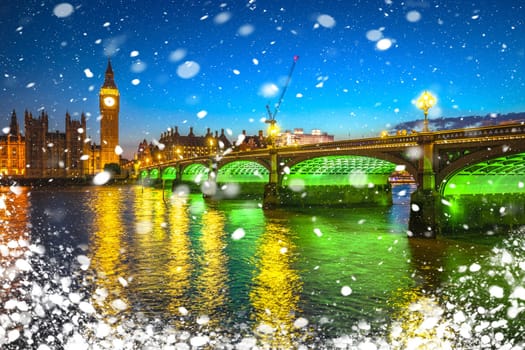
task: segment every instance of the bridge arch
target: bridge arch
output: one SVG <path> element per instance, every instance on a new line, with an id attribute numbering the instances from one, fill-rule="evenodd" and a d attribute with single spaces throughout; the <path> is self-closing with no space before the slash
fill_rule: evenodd
<path id="1" fill-rule="evenodd" d="M 269 170 L 257 161 L 239 160 L 235 160 L 224 164 L 218 169 L 217 182 L 222 183 L 268 183 L 269 179 Z"/>
<path id="2" fill-rule="evenodd" d="M 475 170 L 471 167 L 484 168 L 483 164 L 487 164 L 492 163 L 492 173 L 496 169 L 495 166 L 498 163 L 505 162 L 508 164 L 516 164 L 515 159 L 511 161 L 512 157 L 525 154 L 523 150 L 515 150 L 498 147 L 489 148 L 474 152 L 470 150 L 465 150 L 459 151 L 454 154 L 447 153 L 446 156 L 450 163 L 436 174 L 436 183 L 440 184 L 438 189 L 441 194 L 444 194 L 445 187 L 450 181 L 450 179 L 459 174 L 466 175 L 466 169 Z M 476 173 L 480 175 L 481 171 Z"/>
<path id="3" fill-rule="evenodd" d="M 345 157 L 356 157 L 355 160 L 360 159 L 364 160 L 368 159 L 372 159 L 379 163 L 390 164 L 394 169 L 391 173 L 395 170 L 402 170 L 410 174 L 416 180 L 418 172 L 414 159 L 415 158 L 414 154 L 418 154 L 422 152 L 418 149 L 418 146 L 414 146 L 406 149 L 403 153 L 398 154 L 392 153 L 373 151 L 353 150 L 349 152 L 348 150 L 341 150 L 338 152 L 332 152 L 332 156 Z M 291 169 L 296 165 L 312 159 L 316 159 L 320 158 L 329 157 L 322 154 L 315 154 L 308 156 L 295 156 L 291 162 L 287 162 L 287 166 Z M 396 169 L 397 166 L 401 169 Z M 355 170 L 357 173 L 359 170 Z"/>
<path id="4" fill-rule="evenodd" d="M 143 169 L 145 170 L 140 171 L 139 178 L 140 180 L 144 180 L 149 178 L 149 171 L 147 169 Z"/>
<path id="5" fill-rule="evenodd" d="M 191 183 L 200 183 L 208 179 L 208 175 L 210 171 L 208 167 L 203 164 L 198 163 L 194 163 L 187 166 L 183 168 L 181 176 L 181 181 Z"/>
<path id="6" fill-rule="evenodd" d="M 314 158 L 310 158 L 294 164 L 286 170 L 282 180 L 283 187 L 298 180 L 302 180 L 305 186 L 316 185 L 351 185 L 357 187 L 364 187 L 372 185 L 380 185 L 388 183 L 388 177 L 396 170 L 396 164 L 385 160 L 372 157 L 356 155 L 338 155 L 334 156 L 319 156 Z"/>
<path id="7" fill-rule="evenodd" d="M 177 171 L 175 167 L 170 167 L 172 166 L 168 167 L 167 167 L 162 170 L 162 174 L 161 176 L 162 180 L 167 181 L 172 181 L 176 179 L 177 177 Z"/>
<path id="8" fill-rule="evenodd" d="M 488 159 L 456 169 L 454 172 L 449 173 L 448 177 L 443 180 L 441 185 L 440 192 L 444 197 L 457 195 L 482 194 L 525 193 L 525 153 L 518 153 L 510 155 L 496 157 Z"/>
<path id="9" fill-rule="evenodd" d="M 152 180 L 156 180 L 160 179 L 160 170 L 158 168 L 154 168 L 150 170 L 149 175 L 149 179 Z"/>
<path id="10" fill-rule="evenodd" d="M 281 198 L 288 205 L 323 205 L 336 206 L 369 205 L 388 205 L 392 203 L 391 187 L 389 181 L 389 177 L 396 168 L 396 164 L 377 158 L 354 155 L 331 155 L 329 156 L 320 156 L 307 159 L 293 165 L 285 170 L 281 183 L 284 194 Z"/>
<path id="11" fill-rule="evenodd" d="M 447 231 L 458 231 L 488 229 L 492 231 L 502 227 L 525 224 L 525 153 L 518 153 L 510 155 L 499 156 L 479 161 L 465 166 L 451 173 L 441 182 L 440 193 L 442 197 L 442 209 L 443 221 L 442 230 Z"/>

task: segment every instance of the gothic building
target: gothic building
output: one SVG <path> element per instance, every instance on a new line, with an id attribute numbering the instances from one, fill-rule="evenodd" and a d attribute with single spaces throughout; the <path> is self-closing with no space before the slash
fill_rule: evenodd
<path id="1" fill-rule="evenodd" d="M 72 120 L 70 114 L 66 112 L 65 121 L 65 134 L 58 131 L 50 132 L 48 130 L 49 121 L 48 114 L 44 111 L 36 118 L 27 110 L 24 117 L 25 125 L 25 173 L 27 178 L 49 178 L 56 177 L 65 178 L 80 177 L 87 174 L 83 155 L 87 153 L 87 146 L 85 140 L 86 122 L 86 118 L 84 114 L 81 115 L 81 120 Z"/>
<path id="2" fill-rule="evenodd" d="M 114 75 L 110 61 L 108 60 L 107 68 L 105 74 L 105 79 L 99 93 L 99 102 L 101 118 L 100 123 L 100 169 L 104 169 L 104 166 L 108 164 L 120 164 L 120 152 L 116 149 L 119 144 L 119 122 L 120 94 L 114 80 Z"/>
<path id="3" fill-rule="evenodd" d="M 28 178 L 73 178 L 91 175 L 103 170 L 107 164 L 120 164 L 120 156 L 117 151 L 119 140 L 119 92 L 114 81 L 114 72 L 108 59 L 104 82 L 99 93 L 99 102 L 101 118 L 100 129 L 100 145 L 90 143 L 86 133 L 86 115 L 82 113 L 80 120 L 73 120 L 70 114 L 66 112 L 65 121 L 65 132 L 49 132 L 49 116 L 44 110 L 36 117 L 26 110 L 24 117 L 25 136 L 21 134 L 15 110 L 12 114 L 10 126 L 3 129 L 3 133 L 0 137 L 0 176 L 24 176 Z"/>
<path id="4" fill-rule="evenodd" d="M 13 110 L 11 117 L 10 125 L 8 128 L 4 129 L 2 135 L 0 135 L 0 177 L 5 176 L 23 176 L 25 173 L 25 140 L 20 131 L 19 125 L 15 111 Z"/>

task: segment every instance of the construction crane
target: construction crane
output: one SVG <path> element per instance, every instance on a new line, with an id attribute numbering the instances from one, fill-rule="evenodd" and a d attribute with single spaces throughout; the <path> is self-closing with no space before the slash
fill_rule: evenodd
<path id="1" fill-rule="evenodd" d="M 284 86 L 277 104 L 275 106 L 273 113 L 272 112 L 269 105 L 267 103 L 266 107 L 268 114 L 269 118 L 265 120 L 265 124 L 266 123 L 270 124 L 269 129 L 271 134 L 275 132 L 275 124 L 276 122 L 275 117 L 278 112 L 289 84 L 296 64 L 299 58 L 299 55 L 294 55 L 292 64 Z M 275 135 L 269 135 L 272 137 Z"/>

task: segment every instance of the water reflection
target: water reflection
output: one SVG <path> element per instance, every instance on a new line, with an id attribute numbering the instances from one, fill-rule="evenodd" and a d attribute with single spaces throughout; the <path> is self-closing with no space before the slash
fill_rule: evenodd
<path id="1" fill-rule="evenodd" d="M 410 250 L 410 266 L 413 270 L 412 278 L 415 284 L 415 287 L 425 293 L 436 293 L 442 282 L 442 274 L 444 270 L 446 246 L 442 240 L 437 239 L 432 241 L 425 239 L 414 238 L 408 241 L 408 246 Z"/>
<path id="2" fill-rule="evenodd" d="M 26 190 L 19 188 L 12 188 L 0 186 L 0 227 L 1 231 L 0 238 L 0 281 L 3 285 L 0 289 L 0 301 L 7 300 L 15 294 L 17 294 L 23 275 L 31 269 L 29 262 L 25 260 L 29 251 L 30 238 L 27 233 L 26 228 L 26 223 L 28 218 L 29 204 L 29 194 Z M 3 303 L 0 303 L 0 311 L 4 308 Z"/>
<path id="3" fill-rule="evenodd" d="M 189 225 L 188 204 L 185 198 L 173 197 L 170 202 L 168 217 L 167 216 L 169 230 L 168 245 L 167 243 L 169 260 L 165 268 L 166 292 L 171 296 L 168 304 L 167 309 L 173 315 L 184 314 L 189 306 L 189 298 L 188 293 L 191 287 L 190 282 L 193 269 L 191 258 L 191 243 L 189 237 Z"/>
<path id="4" fill-rule="evenodd" d="M 299 325 L 293 326 L 298 317 L 298 308 L 302 287 L 302 283 L 297 272 L 294 268 L 296 250 L 291 233 L 283 220 L 272 219 L 268 220 L 263 233 L 257 243 L 257 248 L 255 264 L 256 272 L 254 276 L 253 287 L 250 293 L 250 299 L 254 309 L 253 318 L 255 319 L 256 333 L 260 336 L 261 340 L 271 348 L 292 348 L 293 340 L 297 335 L 298 329 L 307 325 L 299 320 Z"/>
<path id="5" fill-rule="evenodd" d="M 198 324 L 213 327 L 220 325 L 223 321 L 228 318 L 227 311 L 229 291 L 227 281 L 228 271 L 227 269 L 228 259 L 225 253 L 226 242 L 225 241 L 226 235 L 224 229 L 225 218 L 223 213 L 211 207 L 209 207 L 202 215 L 202 219 L 201 235 L 199 239 L 200 251 L 198 262 L 200 267 L 200 270 L 196 278 L 196 294 L 192 299 L 192 303 L 195 310 L 199 316 L 197 320 Z"/>
<path id="6" fill-rule="evenodd" d="M 45 260 L 36 268 L 40 273 L 38 283 L 51 285 L 53 296 L 65 293 L 60 302 L 67 301 L 73 288 L 80 286 L 82 301 L 90 300 L 97 309 L 96 319 L 119 324 L 111 328 L 120 338 L 141 347 L 152 336 L 139 332 L 152 324 L 160 331 L 156 341 L 168 338 L 179 343 L 208 344 L 225 334 L 237 340 L 231 333 L 239 332 L 248 336 L 244 344 L 256 342 L 269 348 L 295 348 L 299 343 L 316 345 L 350 334 L 347 345 L 360 336 L 387 336 L 388 344 L 406 348 L 422 338 L 448 340 L 442 325 L 455 321 L 455 311 L 447 309 L 450 301 L 465 309 L 476 295 L 480 306 L 487 299 L 486 311 L 500 306 L 500 299 L 494 297 L 493 285 L 508 281 L 503 293 L 514 293 L 521 317 L 521 282 L 512 283 L 501 276 L 515 276 L 511 281 L 523 281 L 522 246 L 512 240 L 512 247 L 498 253 L 495 264 L 487 264 L 486 258 L 495 254 L 490 249 L 503 241 L 499 236 L 439 237 L 435 240 L 407 239 L 403 223 L 408 211 L 405 203 L 388 208 L 314 209 L 263 211 L 255 201 L 206 202 L 198 195 L 178 198 L 154 189 L 109 186 L 86 189 L 41 190 L 30 193 L 1 193 L 0 226 L 4 230 L 0 236 L 1 277 L 5 287 L 0 293 L 4 307 L 10 297 L 7 293 L 19 280 L 11 278 L 16 262 L 29 254 L 26 240 L 45 246 Z M 78 265 L 78 254 L 88 254 L 96 279 L 80 279 L 81 285 L 69 284 L 65 290 L 62 282 L 73 281 Z M 41 317 L 42 329 L 48 328 L 48 323 L 63 320 L 65 314 L 55 313 L 65 304 L 51 302 L 42 293 L 41 302 L 52 306 L 53 321 Z M 518 316 L 507 321 L 516 334 L 522 334 L 523 321 Z M 487 311 L 482 318 L 478 315 L 476 321 L 491 322 L 495 316 Z M 483 280 L 489 270 L 497 272 L 500 277 Z M 93 338 L 93 328 L 84 328 L 78 332 Z M 199 337 L 192 343 L 188 334 L 209 335 L 213 333 L 217 336 Z M 245 234 L 234 239 L 231 233 L 242 228 Z M 25 296 L 31 295 L 26 286 L 19 286 Z M 505 320 L 507 307 L 496 316 Z M 105 340 L 90 338 L 88 343 L 95 344 Z M 81 277 L 89 275 L 89 271 L 81 271 Z M 76 247 L 86 245 L 81 252 Z M 41 339 L 52 333 L 51 329 Z"/>
<path id="7" fill-rule="evenodd" d="M 30 193 L 28 193 L 27 189 L 18 187 L 16 188 L 12 188 L 4 186 L 0 186 L 0 227 L 2 227 L 2 235 L 0 235 L 0 242 L 4 244 L 12 240 L 19 240 L 24 233 L 28 219 L 29 204 L 29 200 Z"/>
<path id="8" fill-rule="evenodd" d="M 162 191 L 143 191 L 135 186 L 133 209 L 134 217 L 129 230 L 128 237 L 130 249 L 127 255 L 132 281 L 130 287 L 133 291 L 133 301 L 134 309 L 148 316 L 159 314 L 166 318 L 166 311 L 171 301 L 170 295 L 165 292 L 168 284 L 166 273 L 171 262 L 168 211 L 169 205 L 164 200 Z"/>
<path id="9" fill-rule="evenodd" d="M 434 296 L 419 292 L 418 290 L 406 291 L 403 302 L 398 304 L 398 309 L 394 316 L 390 328 L 389 340 L 393 349 L 454 349 L 454 340 L 457 336 L 449 323 L 443 320 L 445 311 Z"/>
<path id="10" fill-rule="evenodd" d="M 326 336 L 336 336 L 348 331 L 351 326 L 365 320 L 360 324 L 371 323 L 382 324 L 390 317 L 391 301 L 396 298 L 398 290 L 405 290 L 411 288 L 413 284 L 408 263 L 410 258 L 405 234 L 396 231 L 396 225 L 389 222 L 389 211 L 375 208 L 333 209 L 316 209 L 315 213 L 311 211 L 297 212 L 290 216 L 287 225 L 295 234 L 298 257 L 297 264 L 303 284 L 301 306 L 312 324 L 315 322 Z"/>
<path id="11" fill-rule="evenodd" d="M 93 299 L 95 305 L 99 307 L 102 314 L 109 316 L 113 316 L 126 309 L 129 303 L 127 289 L 128 270 L 125 259 L 127 248 L 125 238 L 125 227 L 122 220 L 123 204 L 122 192 L 100 188 L 95 192 L 90 204 L 95 212 L 90 247 L 90 255 L 91 267 L 95 273 Z"/>

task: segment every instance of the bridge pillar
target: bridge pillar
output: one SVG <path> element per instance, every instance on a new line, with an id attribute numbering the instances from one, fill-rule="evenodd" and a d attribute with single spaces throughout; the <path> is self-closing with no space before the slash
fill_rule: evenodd
<path id="1" fill-rule="evenodd" d="M 175 191 L 178 186 L 182 184 L 182 173 L 183 169 L 181 164 L 180 163 L 175 165 L 176 172 L 175 173 L 175 178 L 172 182 L 172 187 L 171 185 L 172 191 L 172 192 Z"/>
<path id="2" fill-rule="evenodd" d="M 436 211 L 439 195 L 435 190 L 425 190 L 417 189 L 411 196 L 411 207 L 409 221 L 409 236 L 412 237 L 435 238 L 439 229 L 439 223 L 436 217 Z"/>
<path id="3" fill-rule="evenodd" d="M 434 144 L 433 135 L 429 133 L 423 133 L 419 143 L 422 150 L 422 157 L 420 157 L 418 167 L 418 183 L 419 187 L 411 196 L 411 208 L 409 222 L 409 236 L 414 237 L 435 238 L 440 224 L 436 218 L 436 209 L 438 209 L 439 195 L 435 189 L 434 154 Z"/>
<path id="4" fill-rule="evenodd" d="M 280 206 L 279 183 L 278 163 L 277 150 L 273 146 L 270 150 L 270 166 L 269 183 L 265 185 L 264 191 L 263 204 L 263 209 L 269 209 L 274 208 Z"/>

